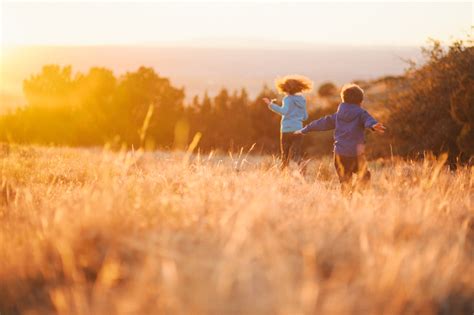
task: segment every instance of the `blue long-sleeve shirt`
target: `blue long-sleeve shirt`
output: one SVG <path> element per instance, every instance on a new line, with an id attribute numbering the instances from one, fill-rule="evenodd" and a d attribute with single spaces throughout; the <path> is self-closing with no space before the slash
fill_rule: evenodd
<path id="1" fill-rule="evenodd" d="M 303 123 L 308 117 L 306 106 L 306 101 L 304 97 L 300 95 L 289 95 L 284 97 L 282 102 L 282 106 L 272 103 L 268 105 L 270 110 L 282 116 L 281 123 L 281 132 L 285 133 L 289 132 L 293 132 L 299 130 L 303 127 Z"/>
<path id="2" fill-rule="evenodd" d="M 335 153 L 345 156 L 356 156 L 363 153 L 363 147 L 365 142 L 364 135 L 364 130 L 367 128 L 372 128 L 377 122 L 369 113 L 358 105 L 355 104 L 341 103 L 338 108 L 337 112 L 319 119 L 312 122 L 302 129 L 302 133 L 305 134 L 312 131 L 322 131 L 335 129 L 334 136 L 334 149 Z"/>

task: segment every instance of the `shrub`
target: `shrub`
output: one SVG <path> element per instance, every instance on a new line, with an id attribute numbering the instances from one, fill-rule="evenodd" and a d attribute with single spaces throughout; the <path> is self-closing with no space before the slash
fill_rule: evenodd
<path id="1" fill-rule="evenodd" d="M 415 155 L 430 151 L 437 155 L 447 152 L 452 163 L 459 158 L 465 161 L 474 154 L 474 48 L 471 40 L 466 43 L 460 41 L 454 42 L 447 49 L 443 48 L 439 41 L 432 41 L 431 47 L 422 50 L 427 62 L 421 66 L 411 65 L 405 76 L 398 82 L 399 88 L 393 90 L 387 104 L 392 112 L 387 123 L 390 130 L 391 140 L 396 153 L 406 156 Z"/>

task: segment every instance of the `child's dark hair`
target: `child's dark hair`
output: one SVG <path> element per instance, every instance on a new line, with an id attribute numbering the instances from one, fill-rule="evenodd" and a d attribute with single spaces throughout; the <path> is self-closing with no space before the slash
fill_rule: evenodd
<path id="1" fill-rule="evenodd" d="M 280 93 L 285 93 L 291 95 L 302 92 L 307 92 L 311 90 L 314 83 L 309 79 L 303 76 L 297 75 L 289 75 L 275 80 L 275 84 L 277 88 Z"/>
<path id="2" fill-rule="evenodd" d="M 341 91 L 341 98 L 343 102 L 347 103 L 360 105 L 362 103 L 364 96 L 364 92 L 362 88 L 355 84 L 348 84 L 344 85 Z"/>

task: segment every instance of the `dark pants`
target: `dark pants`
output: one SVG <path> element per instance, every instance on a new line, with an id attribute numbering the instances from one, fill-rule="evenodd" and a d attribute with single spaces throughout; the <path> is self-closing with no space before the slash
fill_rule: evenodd
<path id="1" fill-rule="evenodd" d="M 367 167 L 367 162 L 364 155 L 361 155 L 356 157 L 348 156 L 344 156 L 336 154 L 334 156 L 334 160 L 336 171 L 340 181 L 343 192 L 350 192 L 352 189 L 352 178 L 353 174 L 357 174 L 357 185 L 363 185 L 367 184 L 370 180 L 371 175 Z"/>
<path id="2" fill-rule="evenodd" d="M 292 159 L 300 165 L 302 161 L 302 151 L 303 135 L 296 135 L 291 132 L 286 133 L 281 133 L 280 138 L 280 144 L 282 164 L 282 169 L 287 167 Z"/>

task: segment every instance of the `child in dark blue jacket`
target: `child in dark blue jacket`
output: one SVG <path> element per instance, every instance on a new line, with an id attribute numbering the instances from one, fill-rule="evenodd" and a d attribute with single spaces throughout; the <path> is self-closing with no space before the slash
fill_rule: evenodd
<path id="1" fill-rule="evenodd" d="M 367 111 L 360 107 L 364 97 L 364 92 L 358 85 L 352 84 L 348 84 L 343 87 L 341 93 L 342 102 L 335 113 L 313 121 L 305 127 L 295 132 L 295 134 L 305 134 L 312 131 L 322 131 L 335 129 L 334 138 L 334 157 L 335 167 L 344 192 L 350 191 L 352 180 L 352 175 L 356 174 L 359 182 L 367 182 L 370 178 L 370 172 L 368 171 L 364 153 L 365 145 L 364 132 L 366 128 L 383 134 L 385 128 L 382 124 L 377 122 Z"/>

